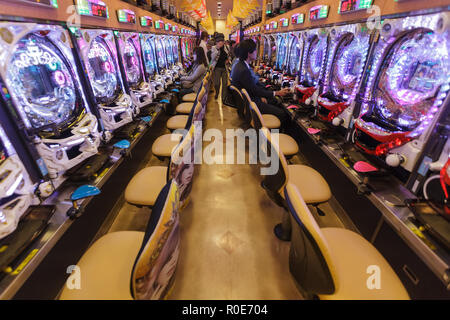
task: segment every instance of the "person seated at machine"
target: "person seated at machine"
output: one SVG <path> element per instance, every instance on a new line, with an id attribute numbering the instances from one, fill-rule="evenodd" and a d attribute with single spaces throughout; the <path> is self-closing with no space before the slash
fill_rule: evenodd
<path id="1" fill-rule="evenodd" d="M 204 51 L 201 47 L 195 47 L 193 53 L 194 62 L 189 72 L 184 76 L 180 78 L 182 88 L 179 95 L 182 97 L 186 94 L 193 93 L 198 91 L 201 85 L 203 78 L 207 71 L 208 66 L 206 57 Z"/>
<path id="2" fill-rule="evenodd" d="M 272 114 L 279 118 L 279 119 L 282 124 L 286 124 L 289 118 L 285 110 L 272 104 L 275 96 L 284 96 L 290 92 L 290 90 L 286 88 L 278 91 L 267 90 L 259 83 L 258 78 L 254 73 L 249 64 L 256 59 L 257 55 L 256 45 L 254 41 L 250 39 L 247 39 L 240 43 L 239 46 L 235 51 L 236 56 L 240 59 L 233 65 L 231 73 L 231 84 L 240 90 L 242 89 L 246 89 L 252 99 L 257 105 L 262 114 Z"/>

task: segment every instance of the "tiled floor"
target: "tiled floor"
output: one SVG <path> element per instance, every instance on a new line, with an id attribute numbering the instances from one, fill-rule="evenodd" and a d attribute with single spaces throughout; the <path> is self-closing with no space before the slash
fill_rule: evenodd
<path id="1" fill-rule="evenodd" d="M 273 235 L 273 228 L 280 221 L 284 211 L 272 202 L 260 186 L 261 178 L 258 165 L 240 164 L 203 164 L 197 166 L 189 204 L 181 213 L 181 251 L 174 283 L 169 299 L 302 299 L 292 280 L 288 267 L 289 242 L 281 242 Z M 224 106 L 210 93 L 204 129 L 212 128 L 219 129 L 225 137 L 225 130 L 229 128 L 238 128 L 242 125 L 235 109 Z M 125 203 L 119 207 L 119 211 L 108 232 L 123 230 L 145 230 L 151 210 L 146 208 L 138 208 Z M 321 226 L 343 227 L 341 220 L 333 213 L 330 203 L 319 205 L 324 215 L 319 216 L 313 207 L 311 211 Z M 157 159 L 149 155 L 147 165 L 164 165 Z M 304 163 L 304 157 L 300 154 L 291 159 L 291 163 Z M 220 158 L 225 155 L 219 151 L 213 158 Z M 203 142 L 204 149 L 210 142 Z"/>

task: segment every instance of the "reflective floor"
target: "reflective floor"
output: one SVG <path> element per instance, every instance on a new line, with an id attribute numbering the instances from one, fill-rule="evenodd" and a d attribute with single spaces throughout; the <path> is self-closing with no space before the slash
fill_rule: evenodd
<path id="1" fill-rule="evenodd" d="M 203 164 L 197 166 L 190 202 L 181 214 L 181 251 L 174 284 L 169 299 L 302 299 L 289 273 L 288 266 L 289 243 L 278 240 L 273 233 L 274 226 L 280 221 L 284 210 L 272 202 L 260 186 L 261 178 L 258 165 Z M 226 128 L 238 128 L 242 125 L 234 109 L 224 106 L 210 93 L 204 129 L 213 128 L 221 130 L 225 135 Z M 151 211 L 145 208 L 137 208 L 122 202 L 108 232 L 123 230 L 137 230 L 144 231 Z M 320 225 L 343 227 L 340 219 L 333 213 L 323 216 L 316 216 Z M 160 161 L 154 157 L 149 157 L 147 165 L 161 165 Z M 298 154 L 291 162 L 302 163 L 302 157 Z M 328 212 L 329 203 L 320 208 Z M 225 155 L 215 153 L 215 157 L 220 157 Z M 211 142 L 204 142 L 204 147 Z"/>

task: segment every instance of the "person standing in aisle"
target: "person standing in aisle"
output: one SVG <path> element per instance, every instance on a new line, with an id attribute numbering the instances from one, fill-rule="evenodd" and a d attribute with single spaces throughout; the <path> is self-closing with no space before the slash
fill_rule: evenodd
<path id="1" fill-rule="evenodd" d="M 208 63 L 209 65 L 210 61 L 208 58 L 208 52 L 207 43 L 209 34 L 205 31 L 202 31 L 200 39 L 199 47 L 203 48 L 205 55 L 207 58 L 207 65 Z"/>
<path id="2" fill-rule="evenodd" d="M 216 101 L 219 97 L 221 82 L 223 87 L 227 86 L 227 82 L 228 78 L 227 74 L 226 65 L 228 59 L 228 55 L 225 50 L 224 45 L 225 41 L 223 33 L 218 33 L 215 39 L 216 45 L 212 48 L 211 59 L 211 67 L 214 69 L 213 80 L 214 78 L 215 96 Z"/>

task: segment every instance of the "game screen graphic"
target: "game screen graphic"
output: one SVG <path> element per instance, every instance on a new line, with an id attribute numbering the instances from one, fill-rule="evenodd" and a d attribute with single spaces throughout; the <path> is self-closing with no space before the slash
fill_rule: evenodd
<path id="1" fill-rule="evenodd" d="M 301 45 L 297 37 L 294 37 L 292 41 L 290 49 L 289 66 L 289 70 L 288 70 L 291 75 L 295 75 L 297 72 L 301 57 Z"/>
<path id="2" fill-rule="evenodd" d="M 369 48 L 369 36 L 356 36 L 351 33 L 348 33 L 340 44 L 336 51 L 330 75 L 330 89 L 334 96 L 346 100 L 357 90 L 364 67 Z"/>
<path id="3" fill-rule="evenodd" d="M 161 69 L 165 69 L 167 67 L 167 63 L 165 55 L 164 50 L 162 43 L 162 41 L 158 39 L 157 38 L 155 42 L 156 48 L 156 53 L 158 61 L 159 68 Z"/>
<path id="4" fill-rule="evenodd" d="M 402 131 L 410 131 L 415 129 L 425 118 L 435 99 L 440 87 L 448 82 L 449 67 L 450 63 L 448 43 L 443 37 L 431 32 L 427 32 L 422 29 L 411 32 L 398 41 L 391 49 L 382 65 L 379 73 L 374 82 L 374 114 L 389 125 L 393 126 Z"/>
<path id="5" fill-rule="evenodd" d="M 152 43 L 152 40 L 148 38 L 148 39 L 143 42 L 143 56 L 145 71 L 147 75 L 148 79 L 149 78 L 154 75 L 157 71 L 156 61 L 154 53 L 154 47 Z"/>
<path id="6" fill-rule="evenodd" d="M 305 78 L 304 80 L 311 86 L 317 85 L 320 76 L 320 72 L 322 68 L 325 58 L 327 47 L 327 37 L 322 37 L 314 36 L 310 41 L 309 51 L 306 57 L 306 62 Z"/>
<path id="7" fill-rule="evenodd" d="M 281 69 L 280 70 L 284 67 L 286 55 L 286 40 L 284 37 L 280 37 L 278 44 L 278 50 L 277 65 L 277 69 Z"/>
<path id="8" fill-rule="evenodd" d="M 88 63 L 86 63 L 88 73 L 95 96 L 98 102 L 104 104 L 108 105 L 115 101 L 121 90 L 117 67 L 116 66 L 113 55 L 106 41 L 101 36 L 97 36 L 91 43 L 89 50 L 87 54 L 88 58 Z"/>
<path id="9" fill-rule="evenodd" d="M 37 129 L 52 125 L 60 126 L 74 116 L 80 103 L 81 97 L 75 85 L 73 71 L 60 50 L 46 37 L 36 33 L 30 33 L 22 38 L 17 44 L 8 65 L 7 74 L 7 81 L 13 94 L 19 103 L 18 107 L 22 110 L 27 119 L 23 119 L 30 124 L 32 128 Z"/>
<path id="10" fill-rule="evenodd" d="M 139 54 L 133 41 L 130 37 L 124 44 L 125 46 L 123 54 L 124 66 L 125 71 L 127 79 L 129 85 L 132 89 L 136 89 L 139 85 L 141 83 L 142 79 L 140 64 Z"/>

